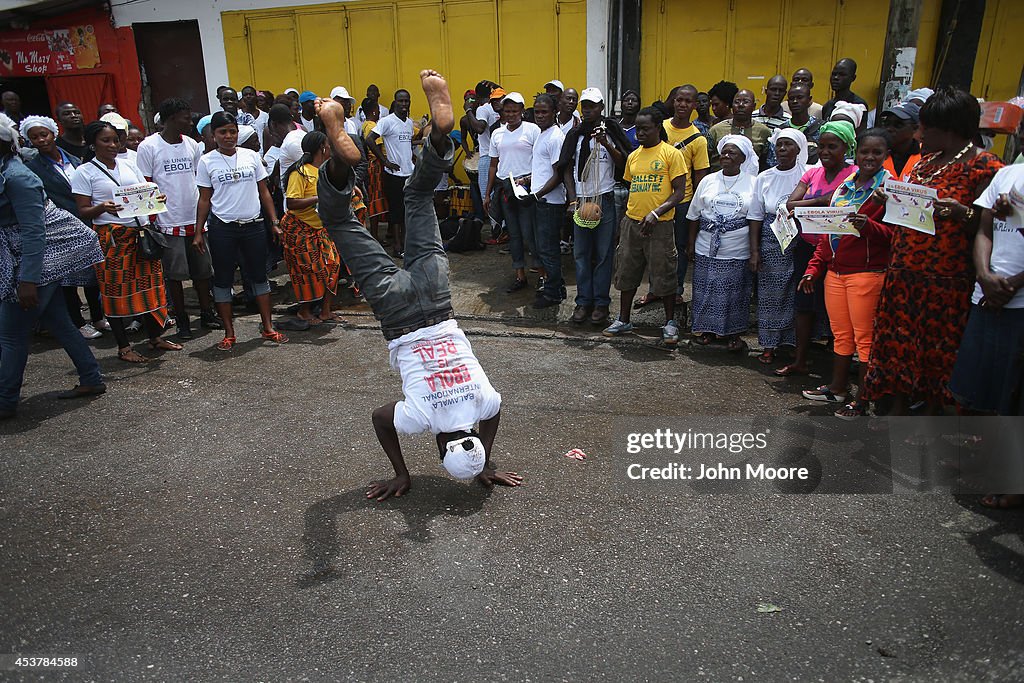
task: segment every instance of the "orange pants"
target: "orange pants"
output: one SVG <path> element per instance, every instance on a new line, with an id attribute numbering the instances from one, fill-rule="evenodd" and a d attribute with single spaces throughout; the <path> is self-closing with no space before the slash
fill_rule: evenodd
<path id="1" fill-rule="evenodd" d="M 884 272 L 866 272 L 840 275 L 828 270 L 825 277 L 824 290 L 825 302 L 834 338 L 834 353 L 843 356 L 853 356 L 855 349 L 861 361 L 866 363 L 870 355 L 875 315 L 884 279 Z"/>

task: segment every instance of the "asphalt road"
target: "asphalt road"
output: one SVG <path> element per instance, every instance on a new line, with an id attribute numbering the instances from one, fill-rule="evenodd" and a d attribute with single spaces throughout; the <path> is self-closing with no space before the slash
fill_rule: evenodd
<path id="1" fill-rule="evenodd" d="M 838 680 L 1023 680 L 1024 514 L 984 511 L 972 499 L 946 495 L 717 495 L 630 482 L 611 436 L 623 416 L 807 415 L 798 380 L 775 380 L 753 360 L 707 349 L 660 350 L 650 338 L 613 343 L 564 334 L 565 327 L 514 324 L 478 310 L 466 324 L 477 352 L 504 401 L 495 459 L 526 477 L 523 488 L 487 490 L 447 479 L 429 437 L 404 440 L 415 482 L 409 496 L 383 503 L 366 501 L 365 485 L 390 473 L 369 424 L 370 409 L 400 396 L 399 376 L 388 368 L 384 342 L 365 314 L 349 329 L 320 327 L 279 348 L 258 343 L 253 318 L 241 321 L 238 347 L 228 358 L 212 349 L 219 335 L 210 333 L 142 368 L 117 362 L 110 340 L 100 340 L 96 350 L 109 380 L 109 394 L 88 402 L 55 401 L 52 394 L 75 383 L 67 357 L 46 339 L 37 342 L 18 419 L 0 424 L 0 653 L 79 656 L 77 672 L 0 673 L 13 679 L 152 681 L 335 680 L 427 681 Z M 562 457 L 573 446 L 587 451 L 585 463 Z"/>

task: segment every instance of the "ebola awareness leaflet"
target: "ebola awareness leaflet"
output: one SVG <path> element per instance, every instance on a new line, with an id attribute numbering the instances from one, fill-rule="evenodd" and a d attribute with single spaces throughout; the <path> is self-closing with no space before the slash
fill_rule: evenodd
<path id="1" fill-rule="evenodd" d="M 775 221 L 772 222 L 771 228 L 776 237 L 783 252 L 787 249 L 792 240 L 799 234 L 799 230 L 794 220 L 790 217 L 784 202 L 778 208 Z"/>
<path id="2" fill-rule="evenodd" d="M 935 235 L 934 210 L 934 201 L 938 198 L 935 190 L 928 187 L 892 180 L 885 180 L 884 190 L 888 197 L 885 206 L 884 222 L 893 225 L 898 225 L 931 235 Z"/>
<path id="3" fill-rule="evenodd" d="M 825 207 L 821 208 L 799 207 L 794 210 L 795 217 L 799 220 L 802 232 L 806 234 L 831 234 L 860 236 L 859 231 L 849 222 L 848 217 L 856 212 L 855 207 Z"/>
<path id="4" fill-rule="evenodd" d="M 154 214 L 162 213 L 167 211 L 166 204 L 159 199 L 162 194 L 155 183 L 140 183 L 116 188 L 113 193 L 114 201 L 122 207 L 117 215 L 122 218 L 144 217 Z"/>

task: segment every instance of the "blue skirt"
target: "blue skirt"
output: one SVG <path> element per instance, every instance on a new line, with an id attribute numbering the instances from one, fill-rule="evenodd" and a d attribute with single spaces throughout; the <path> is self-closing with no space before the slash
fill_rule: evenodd
<path id="1" fill-rule="evenodd" d="M 949 389 L 961 404 L 971 410 L 991 412 L 1006 416 L 1024 416 L 1024 402 L 1022 398 L 1022 385 L 1024 381 L 1024 308 L 1007 308 L 991 310 L 972 304 L 950 382 Z"/>
<path id="2" fill-rule="evenodd" d="M 749 328 L 753 277 L 746 259 L 718 259 L 696 254 L 693 281 L 692 311 L 693 315 L 692 329 L 694 333 L 711 333 L 723 336 L 742 333 Z"/>

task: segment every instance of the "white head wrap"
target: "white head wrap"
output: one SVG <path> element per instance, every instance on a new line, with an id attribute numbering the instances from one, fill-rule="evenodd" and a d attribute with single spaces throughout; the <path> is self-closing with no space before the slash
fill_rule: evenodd
<path id="1" fill-rule="evenodd" d="M 241 144 L 245 142 L 256 133 L 255 127 L 246 124 L 238 125 L 238 135 L 237 144 Z"/>
<path id="2" fill-rule="evenodd" d="M 10 143 L 16 153 L 19 148 L 19 135 L 17 125 L 6 114 L 0 113 L 0 140 Z"/>
<path id="3" fill-rule="evenodd" d="M 48 117 L 35 115 L 28 115 L 20 122 L 20 132 L 22 137 L 28 141 L 28 131 L 35 127 L 43 127 L 49 130 L 56 136 L 59 134 L 57 123 L 52 119 Z"/>
<path id="4" fill-rule="evenodd" d="M 123 132 L 127 132 L 129 125 L 129 121 L 114 111 L 101 116 L 99 120 L 110 124 L 119 131 Z"/>
<path id="5" fill-rule="evenodd" d="M 909 91 L 905 99 L 908 102 L 915 100 L 927 101 L 935 92 L 931 89 L 926 87 Z"/>
<path id="6" fill-rule="evenodd" d="M 855 129 L 859 128 L 864 115 L 867 111 L 866 105 L 858 104 L 842 101 L 838 101 L 835 105 L 829 120 L 832 120 L 838 115 L 844 115 L 852 121 Z"/>
<path id="7" fill-rule="evenodd" d="M 801 176 L 806 169 L 808 158 L 808 143 L 804 133 L 794 128 L 776 128 L 769 140 L 774 146 L 780 138 L 786 138 L 792 140 L 798 144 L 799 148 L 795 168 L 799 170 Z"/>
<path id="8" fill-rule="evenodd" d="M 723 137 L 718 143 L 717 150 L 720 156 L 723 149 L 726 144 L 732 144 L 739 149 L 745 158 L 741 165 L 740 172 L 749 174 L 753 176 L 757 176 L 759 169 L 759 162 L 750 140 L 743 135 L 730 134 Z"/>

